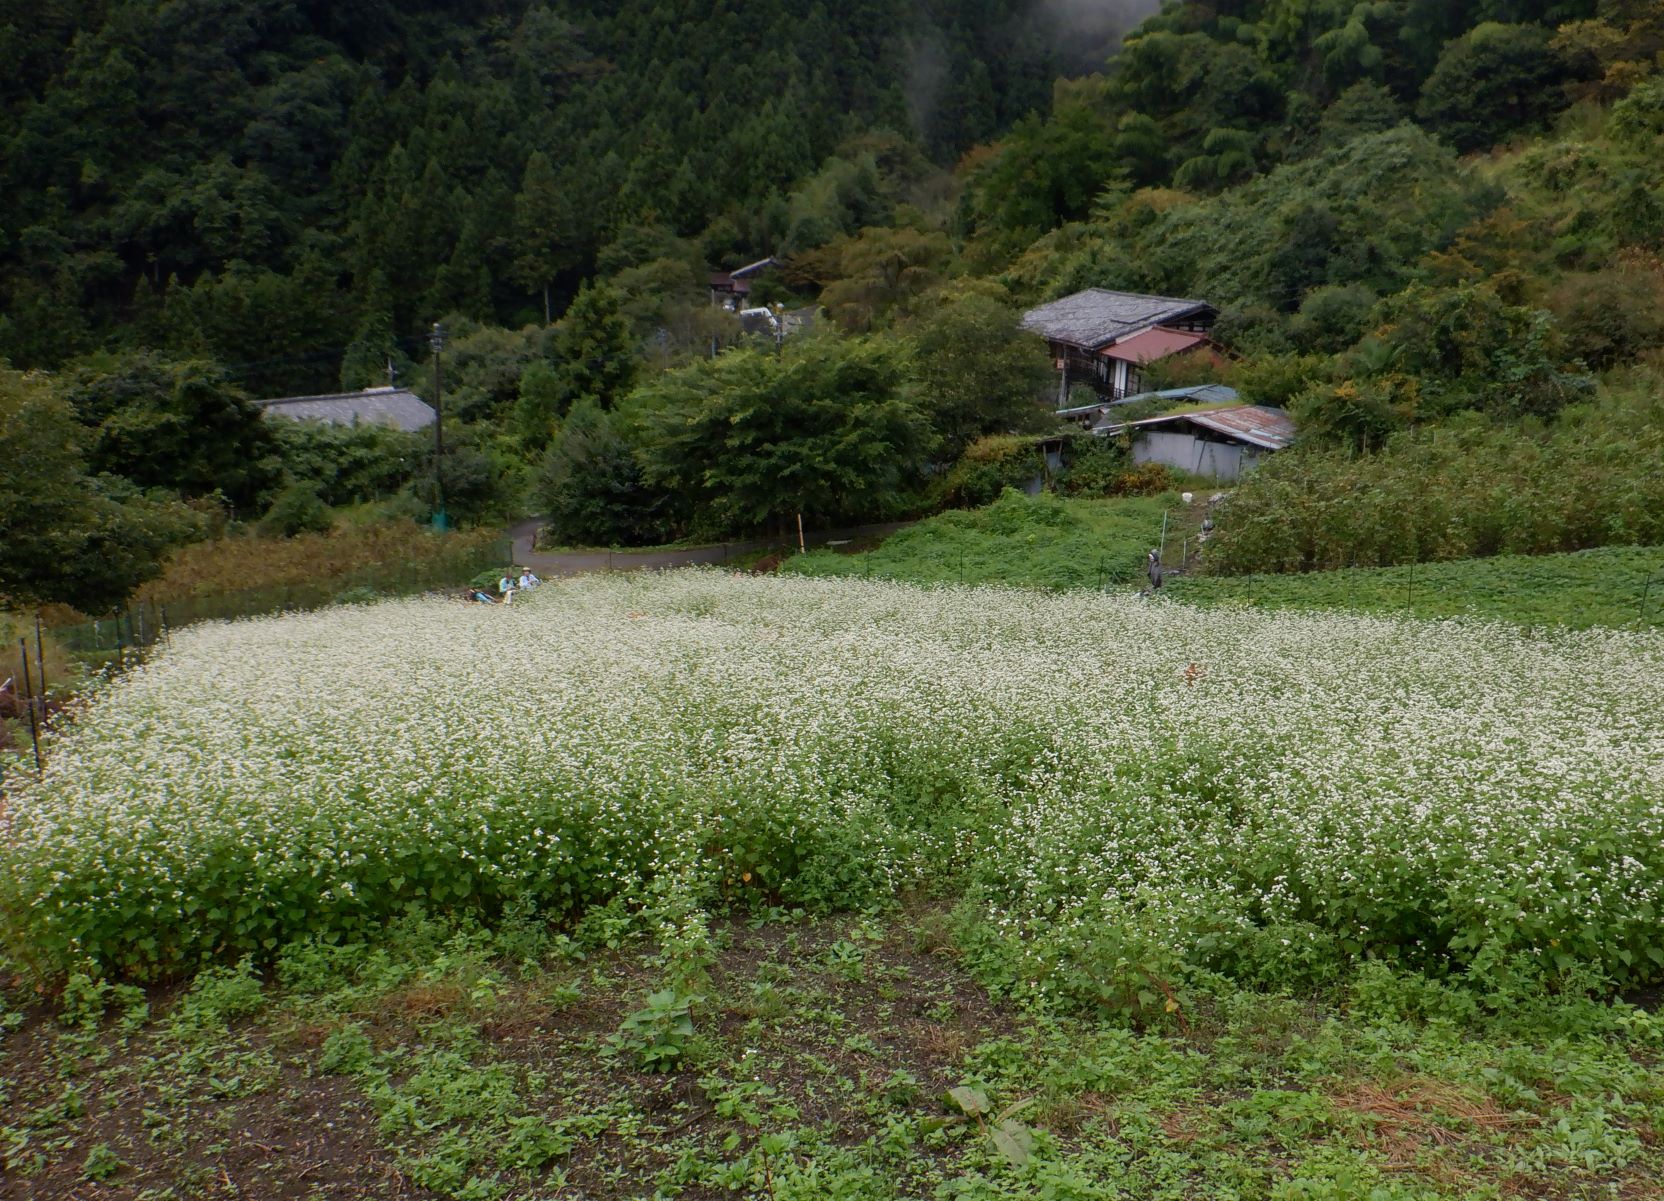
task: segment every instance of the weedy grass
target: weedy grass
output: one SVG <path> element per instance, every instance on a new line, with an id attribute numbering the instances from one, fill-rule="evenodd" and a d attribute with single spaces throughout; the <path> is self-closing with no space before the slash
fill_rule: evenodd
<path id="1" fill-rule="evenodd" d="M 167 605 L 236 593 L 306 587 L 342 588 L 374 585 L 377 574 L 396 579 L 425 570 L 442 570 L 452 563 L 468 562 L 502 538 L 500 531 L 487 528 L 454 532 L 441 537 L 413 521 L 397 520 L 365 524 L 341 524 L 326 532 L 301 534 L 286 538 L 247 533 L 184 546 L 169 557 L 159 578 L 141 588 L 135 599 L 150 604 Z"/>
<path id="2" fill-rule="evenodd" d="M 1618 628 L 1664 628 L 1664 547 L 1598 549 L 1564 554 L 1498 557 L 1383 568 L 1364 568 L 1284 575 L 1176 577 L 1167 590 L 1174 599 L 1200 604 L 1241 604 L 1267 609 L 1335 609 L 1426 618 L 1475 617 L 1504 620 L 1530 626 L 1581 629 L 1599 626 Z"/>
<path id="3" fill-rule="evenodd" d="M 465 923 L 406 918 L 371 939 L 285 946 L 263 976 L 244 967 L 215 971 L 188 988 L 129 990 L 85 978 L 58 1008 L 12 994 L 0 1054 L 0 1189 L 25 1201 L 74 1195 L 166 1199 L 248 1196 L 496 1199 L 580 1196 L 599 1199 L 757 1197 L 773 1201 L 1056 1198 L 1435 1199 L 1657 1197 L 1664 1172 L 1664 1028 L 1653 1014 L 1623 1003 L 1543 996 L 1526 1007 L 1463 1005 L 1463 995 L 1378 963 L 1345 987 L 1300 997 L 1244 990 L 1211 998 L 1179 1022 L 1128 1023 L 1122 1015 L 1055 1011 L 989 994 L 951 943 L 919 936 L 947 921 L 935 902 L 909 897 L 900 904 L 825 919 L 786 909 L 716 922 L 695 983 L 652 942 L 519 920 L 490 931 Z M 665 992 L 681 1033 L 674 1063 L 645 1063 L 618 1044 L 637 1045 L 645 998 Z"/>
<path id="4" fill-rule="evenodd" d="M 855 556 L 824 549 L 787 559 L 780 568 L 783 573 L 820 577 L 841 576 L 896 580 L 922 584 L 1003 584 L 1055 590 L 1125 584 L 1139 575 L 1146 555 L 1160 540 L 1164 512 L 1180 504 L 1177 495 L 1094 500 L 1068 500 L 1049 495 L 1032 497 L 1008 490 L 1000 499 L 982 509 L 942 513 L 887 538 L 878 548 Z"/>

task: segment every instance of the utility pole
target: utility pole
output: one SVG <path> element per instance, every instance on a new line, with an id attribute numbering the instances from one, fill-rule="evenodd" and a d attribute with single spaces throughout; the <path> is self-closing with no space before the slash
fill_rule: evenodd
<path id="1" fill-rule="evenodd" d="M 772 315 L 774 319 L 774 335 L 776 356 L 783 354 L 783 344 L 785 337 L 785 312 L 783 304 L 777 302 L 772 308 Z"/>
<path id="2" fill-rule="evenodd" d="M 449 529 L 450 523 L 445 507 L 442 471 L 444 448 L 443 437 L 442 372 L 441 356 L 446 342 L 446 330 L 440 322 L 435 322 L 428 338 L 434 355 L 433 368 L 435 421 L 435 456 L 434 471 L 435 505 L 432 520 L 433 529 L 442 532 Z"/>

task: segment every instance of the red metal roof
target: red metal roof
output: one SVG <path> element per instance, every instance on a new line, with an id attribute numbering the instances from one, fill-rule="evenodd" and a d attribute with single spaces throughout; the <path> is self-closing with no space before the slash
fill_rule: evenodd
<path id="1" fill-rule="evenodd" d="M 1137 364 L 1153 362 L 1207 343 L 1211 340 L 1205 334 L 1183 331 L 1160 326 L 1123 338 L 1098 353 L 1105 357 Z"/>

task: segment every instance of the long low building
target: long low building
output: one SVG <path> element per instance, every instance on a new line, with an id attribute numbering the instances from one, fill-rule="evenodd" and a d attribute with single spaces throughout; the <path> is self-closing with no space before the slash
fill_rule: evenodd
<path id="1" fill-rule="evenodd" d="M 1293 444 L 1297 429 L 1285 410 L 1268 406 L 1246 405 L 1207 408 L 1174 413 L 1133 422 L 1099 426 L 1093 431 L 1108 436 L 1129 434 L 1135 463 L 1160 463 L 1182 471 L 1222 481 L 1233 481 L 1260 464 L 1266 457 Z"/>
<path id="2" fill-rule="evenodd" d="M 430 427 L 436 419 L 435 410 L 412 391 L 389 385 L 351 392 L 270 399 L 256 402 L 266 416 L 301 421 L 313 421 L 342 425 L 380 425 L 408 432 Z"/>

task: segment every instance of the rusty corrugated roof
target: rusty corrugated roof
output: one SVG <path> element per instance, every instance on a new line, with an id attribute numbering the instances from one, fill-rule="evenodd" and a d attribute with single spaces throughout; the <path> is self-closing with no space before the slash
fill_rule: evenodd
<path id="1" fill-rule="evenodd" d="M 1268 449 L 1279 450 L 1288 447 L 1293 441 L 1296 433 L 1294 422 L 1284 410 L 1267 406 L 1250 405 L 1241 407 L 1189 414 L 1189 418 L 1197 424 L 1224 434 L 1236 436 Z"/>
<path id="2" fill-rule="evenodd" d="M 1095 432 L 1114 434 L 1126 429 L 1146 429 L 1164 425 L 1189 422 L 1225 436 L 1270 450 L 1282 450 L 1292 444 L 1296 433 L 1294 422 L 1284 410 L 1267 406 L 1250 405 L 1246 406 L 1230 406 L 1173 413 L 1121 425 L 1098 427 Z"/>

